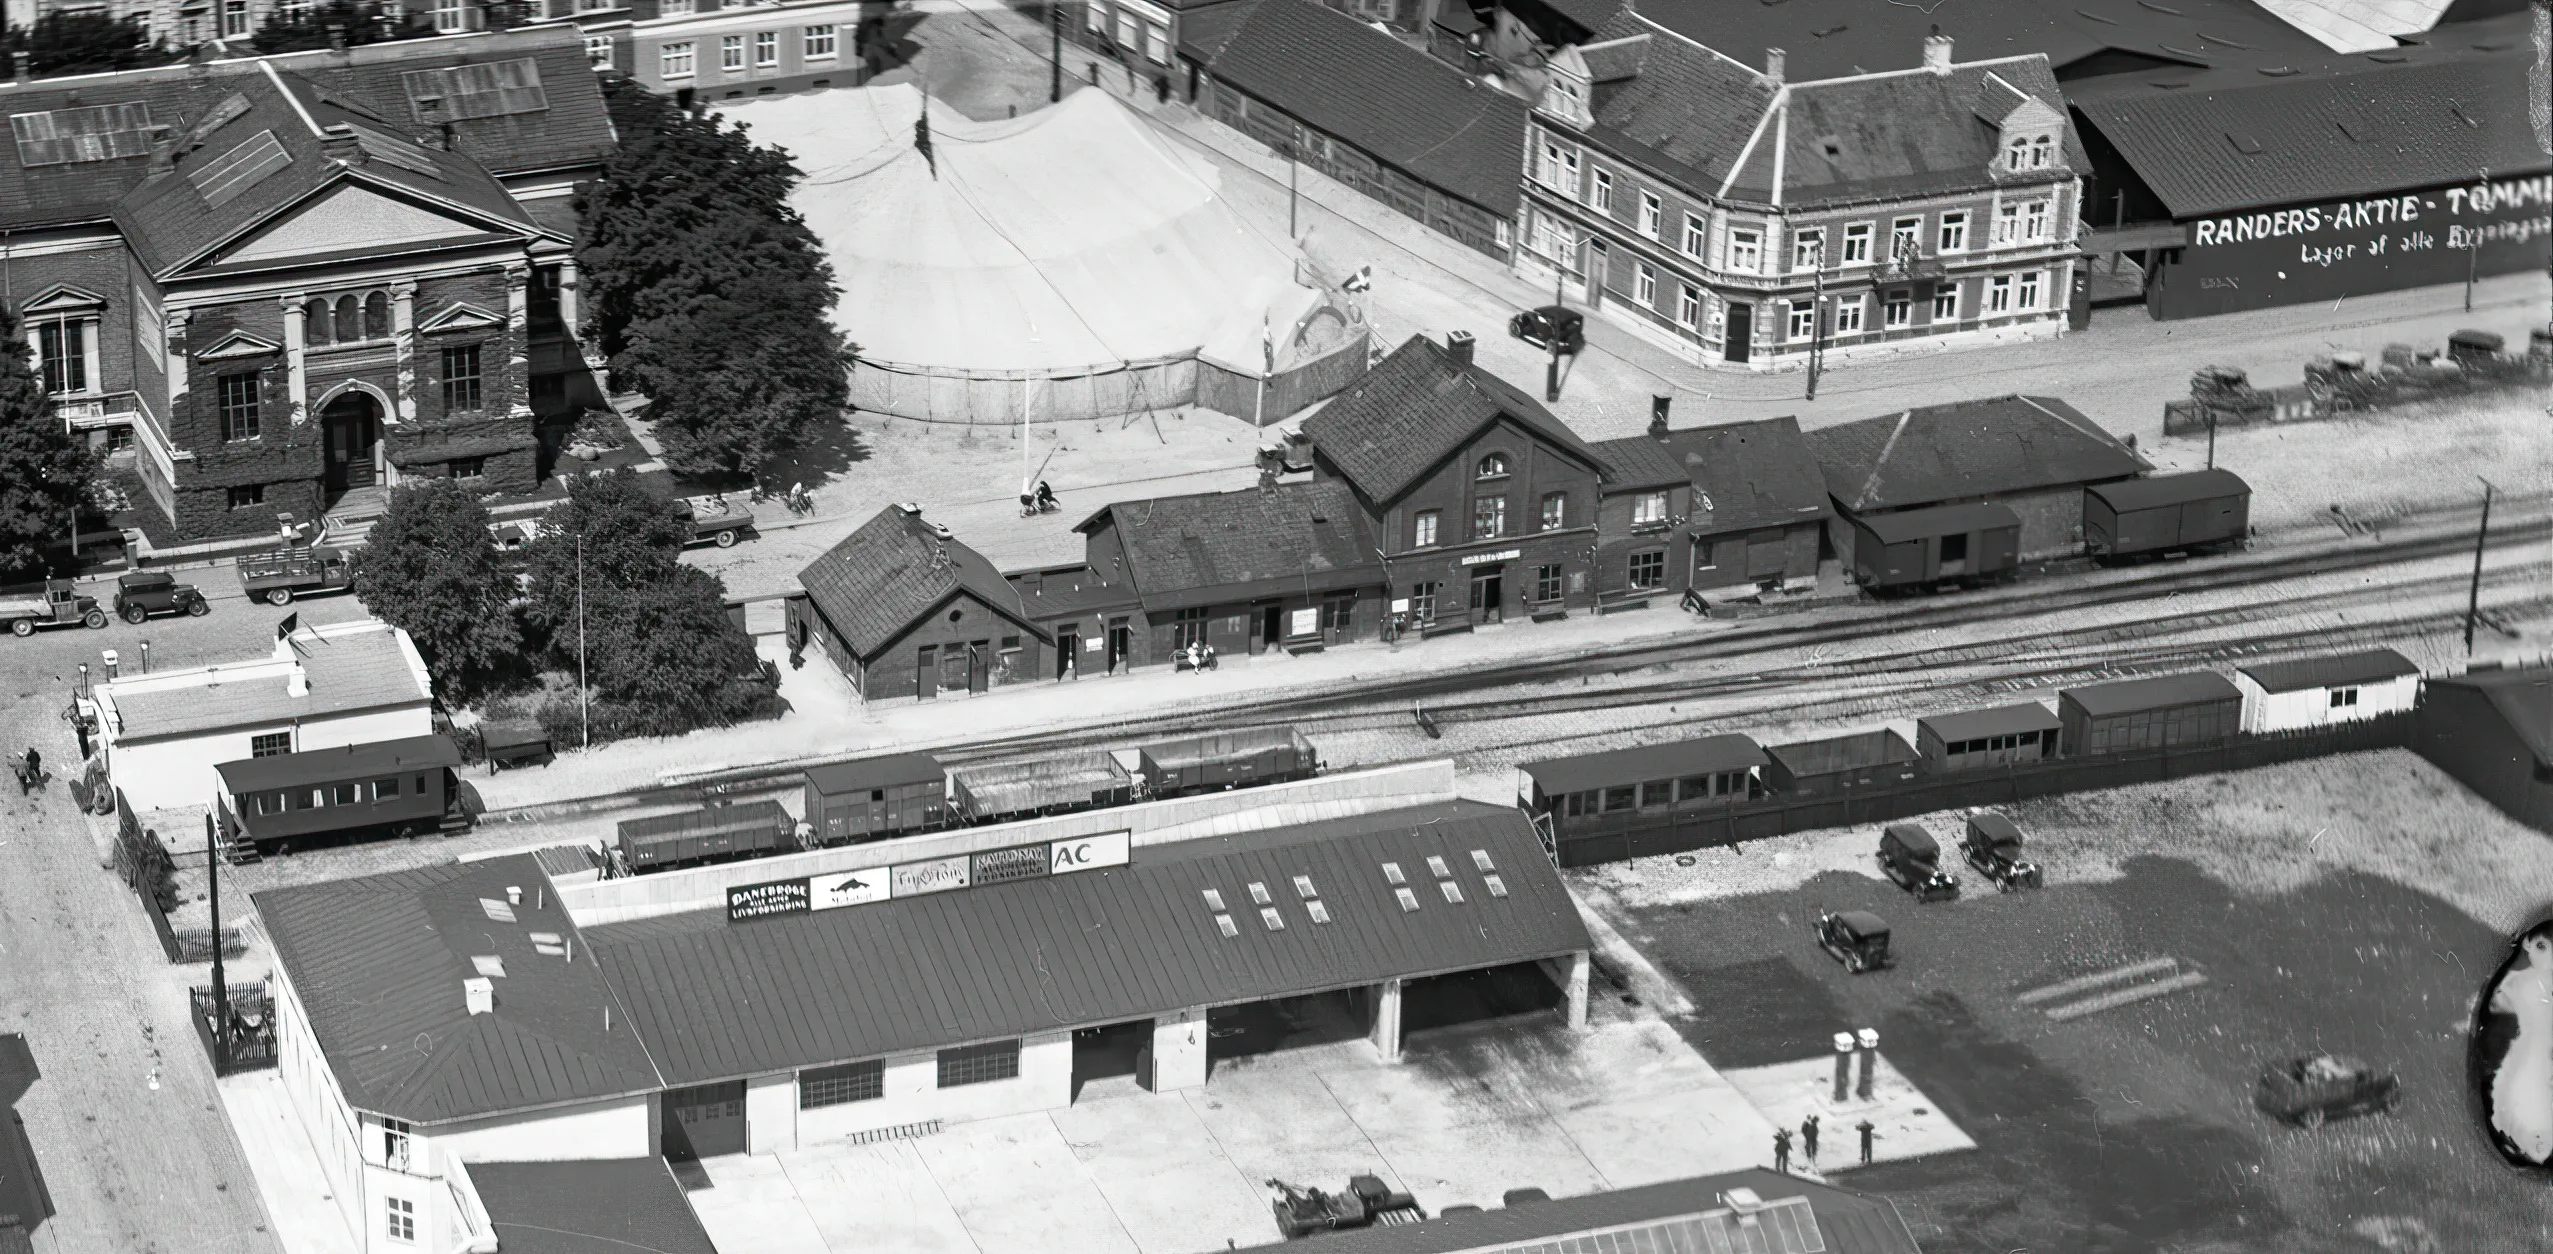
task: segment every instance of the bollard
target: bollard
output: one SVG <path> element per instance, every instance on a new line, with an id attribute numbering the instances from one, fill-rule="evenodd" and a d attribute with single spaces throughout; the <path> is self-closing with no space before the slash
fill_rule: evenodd
<path id="1" fill-rule="evenodd" d="M 1858 1039 L 1861 1050 L 1861 1064 L 1857 1092 L 1858 1098 L 1863 1101 L 1872 1100 L 1877 1051 L 1879 1039 L 1876 1030 L 1866 1028 L 1859 1031 Z"/>
<path id="2" fill-rule="evenodd" d="M 1833 1101 L 1839 1105 L 1847 1100 L 1855 1042 L 1854 1034 L 1847 1032 L 1840 1032 L 1833 1035 L 1833 1042 L 1836 1051 L 1833 1090 Z"/>
<path id="3" fill-rule="evenodd" d="M 150 641 L 144 640 L 139 642 L 138 646 L 140 653 L 142 674 L 150 674 Z"/>

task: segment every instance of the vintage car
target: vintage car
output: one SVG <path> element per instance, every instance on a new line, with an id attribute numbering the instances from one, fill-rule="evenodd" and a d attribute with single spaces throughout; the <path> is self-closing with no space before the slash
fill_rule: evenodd
<path id="1" fill-rule="evenodd" d="M 2320 1054 L 2281 1061 L 2264 1068 L 2255 1092 L 2255 1107 L 2273 1118 L 2306 1129 L 2318 1128 L 2326 1119 L 2390 1110 L 2398 1104 L 2401 1096 L 2398 1078 L 2354 1059 Z"/>
<path id="2" fill-rule="evenodd" d="M 755 518 L 748 508 L 730 502 L 722 493 L 707 496 L 683 498 L 675 503 L 691 526 L 691 542 L 711 541 L 721 548 L 731 547 L 746 533 L 755 529 Z"/>
<path id="3" fill-rule="evenodd" d="M 1940 852 L 1937 841 L 1928 830 L 1917 823 L 1890 824 L 1884 831 L 1876 857 L 1884 874 L 1923 902 L 1956 899 L 1960 891 L 1956 878 L 1940 870 Z"/>
<path id="4" fill-rule="evenodd" d="M 190 616 L 202 616 L 209 612 L 209 603 L 193 585 L 177 583 L 172 576 L 163 572 L 135 572 L 120 576 L 114 602 L 115 613 L 129 623 L 142 624 L 153 614 L 182 612 Z"/>
<path id="5" fill-rule="evenodd" d="M 1266 1183 L 1279 1195 L 1270 1203 L 1282 1235 L 1288 1240 L 1300 1239 L 1317 1233 L 1412 1222 L 1425 1217 L 1410 1194 L 1393 1191 L 1377 1176 L 1359 1175 L 1352 1178 L 1346 1191 L 1333 1193 L 1316 1188 L 1301 1188 L 1273 1178 Z"/>
<path id="6" fill-rule="evenodd" d="M 1878 970 L 1891 965 L 1889 927 L 1879 916 L 1865 911 L 1821 912 L 1817 924 L 1817 937 L 1820 947 L 1843 964 L 1847 971 L 1856 974 Z"/>
<path id="7" fill-rule="evenodd" d="M 252 600 L 261 599 L 274 606 L 286 606 L 297 596 L 350 588 L 353 580 L 353 563 L 347 551 L 325 546 L 296 546 L 240 558 L 236 567 L 244 589 Z"/>
<path id="8" fill-rule="evenodd" d="M 1549 349 L 1561 355 L 1574 355 L 1584 348 L 1584 314 L 1559 305 L 1551 305 L 1519 313 L 1512 318 L 1509 325 L 1511 335 L 1537 347 Z"/>
<path id="9" fill-rule="evenodd" d="M 99 608 L 95 598 L 78 594 L 72 580 L 51 578 L 41 585 L 0 592 L 0 622 L 5 622 L 12 633 L 20 637 L 30 636 L 40 626 L 56 626 L 78 623 L 92 629 L 103 629 L 109 621 L 106 612 Z"/>
<path id="10" fill-rule="evenodd" d="M 2026 840 L 2021 831 L 2007 816 L 1995 811 L 1980 811 L 1967 819 L 1963 848 L 1967 861 L 2002 891 L 2041 886 L 2041 869 L 2024 855 Z"/>

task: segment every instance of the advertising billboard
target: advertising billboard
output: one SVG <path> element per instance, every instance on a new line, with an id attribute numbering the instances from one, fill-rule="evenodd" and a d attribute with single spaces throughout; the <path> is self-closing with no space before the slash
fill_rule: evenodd
<path id="1" fill-rule="evenodd" d="M 2158 318 L 2171 319 L 2310 302 L 2338 302 L 2353 296 L 2545 268 L 2553 245 L 2553 174 L 2481 178 L 2414 192 L 2210 216 L 2185 223 L 2188 243 L 2165 254 L 2148 290 L 2149 310 Z"/>

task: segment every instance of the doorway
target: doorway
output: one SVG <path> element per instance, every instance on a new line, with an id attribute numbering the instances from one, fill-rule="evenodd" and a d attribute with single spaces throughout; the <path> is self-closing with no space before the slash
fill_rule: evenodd
<path id="1" fill-rule="evenodd" d="M 1732 363 L 1744 363 L 1750 361 L 1752 326 L 1752 305 L 1730 301 L 1727 307 L 1725 334 L 1725 360 Z"/>
<path id="2" fill-rule="evenodd" d="M 972 690 L 972 675 L 976 650 L 969 646 L 952 643 L 942 647 L 939 653 L 940 671 L 938 686 L 942 692 L 968 692 Z"/>
<path id="3" fill-rule="evenodd" d="M 918 700 L 932 700 L 936 698 L 939 685 L 939 663 L 937 646 L 925 645 L 917 648 L 916 677 L 916 695 Z"/>
<path id="4" fill-rule="evenodd" d="M 1591 310 L 1601 308 L 1604 298 L 1609 277 L 1609 251 L 1605 239 L 1591 237 L 1587 244 L 1585 288 L 1585 302 Z"/>
<path id="5" fill-rule="evenodd" d="M 325 489 L 331 500 L 349 490 L 373 486 L 380 479 L 376 465 L 381 428 L 378 403 L 366 392 L 350 392 L 331 403 L 322 413 L 326 461 L 323 474 Z"/>
<path id="6" fill-rule="evenodd" d="M 1074 677 L 1080 642 L 1077 632 L 1066 631 L 1058 633 L 1056 680 L 1070 679 Z"/>
<path id="7" fill-rule="evenodd" d="M 1503 622 L 1503 565 L 1476 568 L 1472 573 L 1469 594 L 1469 606 L 1474 622 L 1492 624 Z"/>
<path id="8" fill-rule="evenodd" d="M 1114 619 L 1109 622 L 1107 630 L 1107 672 L 1114 675 L 1123 667 L 1131 666 L 1131 630 L 1126 619 Z"/>
<path id="9" fill-rule="evenodd" d="M 1271 603 L 1260 607 L 1260 624 L 1256 651 L 1281 648 L 1284 637 L 1284 613 L 1281 603 Z"/>
<path id="10" fill-rule="evenodd" d="M 662 1151 L 668 1159 L 691 1160 L 746 1152 L 745 1081 L 739 1080 L 690 1088 L 668 1090 L 663 1094 L 664 1109 Z"/>
<path id="11" fill-rule="evenodd" d="M 1154 1021 L 1146 1019 L 1076 1030 L 1073 1034 L 1072 1075 L 1071 1089 L 1074 1100 L 1079 1100 L 1086 1084 L 1122 1078 L 1147 1086 Z"/>

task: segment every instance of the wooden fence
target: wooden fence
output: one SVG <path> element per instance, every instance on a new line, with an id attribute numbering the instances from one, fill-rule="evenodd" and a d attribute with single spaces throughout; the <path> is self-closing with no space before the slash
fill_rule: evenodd
<path id="1" fill-rule="evenodd" d="M 167 910 L 178 904 L 175 867 L 164 847 L 153 834 L 142 827 L 126 796 L 117 788 L 115 796 L 118 830 L 113 849 L 113 869 L 135 892 L 171 963 L 185 962 L 185 952 L 167 919 Z"/>
<path id="2" fill-rule="evenodd" d="M 278 1047 L 271 996 L 263 980 L 227 984 L 222 995 L 228 1006 L 216 1009 L 214 991 L 209 985 L 190 989 L 191 1019 L 218 1077 L 277 1066 Z"/>
<path id="3" fill-rule="evenodd" d="M 1560 833 L 1553 843 L 1561 867 L 1586 866 L 1769 838 L 1801 831 L 1883 822 L 1952 809 L 2014 804 L 2030 798 L 2172 780 L 2347 753 L 2410 746 L 2413 716 L 2401 714 L 2323 728 L 2235 737 L 2203 745 L 2010 765 L 2000 770 L 1920 773 L 1911 781 L 1885 783 L 1814 799 L 1766 797 L 1716 808 L 1637 817 L 1628 828 L 1596 833 Z"/>

